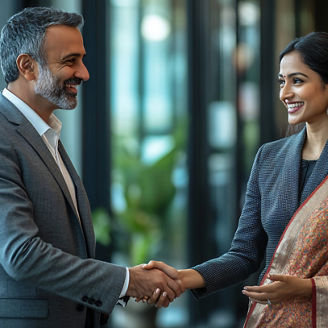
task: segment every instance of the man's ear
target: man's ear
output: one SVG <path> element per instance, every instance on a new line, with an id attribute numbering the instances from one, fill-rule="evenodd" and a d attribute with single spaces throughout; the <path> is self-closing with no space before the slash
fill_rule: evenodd
<path id="1" fill-rule="evenodd" d="M 37 65 L 36 62 L 30 55 L 26 54 L 21 54 L 17 57 L 16 61 L 17 67 L 20 73 L 20 75 L 24 76 L 25 79 L 29 81 L 37 79 L 36 78 Z"/>

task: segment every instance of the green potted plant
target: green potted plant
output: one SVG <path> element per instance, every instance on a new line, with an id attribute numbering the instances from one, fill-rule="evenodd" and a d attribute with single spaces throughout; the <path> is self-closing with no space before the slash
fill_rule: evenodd
<path id="1" fill-rule="evenodd" d="M 114 174 L 115 183 L 119 184 L 124 204 L 121 209 L 114 212 L 115 220 L 119 233 L 113 234 L 118 238 L 114 241 L 117 246 L 125 255 L 127 264 L 132 266 L 147 262 L 151 259 L 160 259 L 162 250 L 167 248 L 165 245 L 165 233 L 167 230 L 169 210 L 175 195 L 175 187 L 172 181 L 172 174 L 175 167 L 178 154 L 178 148 L 176 143 L 165 153 L 152 163 L 146 163 L 141 159 L 139 154 L 135 149 L 128 146 L 130 142 L 124 143 L 120 138 L 116 145 L 116 161 L 115 165 L 118 169 Z M 150 328 L 156 327 L 156 315 L 157 309 L 141 303 L 137 304 L 130 302 L 128 309 L 124 314 L 125 319 L 130 317 L 130 321 L 133 321 L 135 327 Z"/>
<path id="2" fill-rule="evenodd" d="M 174 147 L 151 164 L 144 163 L 137 154 L 130 151 L 122 145 L 118 160 L 118 166 L 120 170 L 120 181 L 124 197 L 125 206 L 123 210 L 115 213 L 117 219 L 125 236 L 120 248 L 125 250 L 128 260 L 131 265 L 135 265 L 146 262 L 157 257 L 162 247 L 167 220 L 167 213 L 175 194 L 175 188 L 172 182 L 172 173 L 175 165 L 177 153 L 176 147 Z"/>

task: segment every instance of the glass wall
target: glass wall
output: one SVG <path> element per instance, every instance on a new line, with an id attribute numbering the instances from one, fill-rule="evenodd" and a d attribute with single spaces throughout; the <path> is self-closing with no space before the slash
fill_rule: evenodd
<path id="1" fill-rule="evenodd" d="M 210 12 L 211 22 L 208 48 L 210 59 L 208 66 L 209 73 L 207 86 L 210 90 L 207 108 L 209 154 L 208 161 L 208 179 L 210 203 L 209 231 L 212 231 L 212 254 L 207 254 L 207 258 L 219 256 L 229 249 L 235 225 L 237 196 L 236 189 L 236 157 L 238 116 L 237 109 L 237 69 L 238 51 L 237 24 L 238 20 L 235 1 L 221 0 L 219 1 L 211 1 Z M 230 289 L 218 293 L 211 301 L 211 306 L 207 318 L 207 324 L 211 327 L 232 327 L 236 324 L 234 309 L 234 292 Z"/>
<path id="2" fill-rule="evenodd" d="M 297 35 L 308 33 L 316 26 L 316 20 L 320 15 L 320 1 L 271 0 L 267 1 L 249 0 L 106 0 L 105 33 L 93 33 L 98 44 L 105 45 L 105 63 L 109 69 L 95 71 L 91 79 L 101 75 L 106 84 L 104 108 L 83 107 L 83 95 L 79 92 L 79 107 L 73 111 L 56 111 L 63 123 L 62 140 L 80 174 L 85 163 L 82 155 L 87 152 L 87 147 L 97 147 L 97 141 L 92 136 L 83 144 L 82 111 L 103 111 L 109 115 L 110 132 L 101 131 L 100 137 L 109 139 L 111 144 L 100 151 L 111 156 L 111 167 L 98 169 L 111 174 L 111 181 L 105 187 L 111 191 L 108 201 L 112 210 L 111 225 L 111 242 L 108 255 L 112 252 L 111 262 L 130 266 L 154 259 L 162 260 L 178 268 L 184 268 L 219 255 L 228 250 L 243 202 L 246 183 L 256 150 L 261 143 L 261 131 L 265 128 L 260 118 L 266 114 L 265 102 L 274 102 L 274 124 L 276 133 L 269 138 L 282 135 L 286 124 L 286 114 L 279 104 L 278 97 L 261 100 L 260 86 L 268 80 L 275 80 L 275 76 L 261 76 L 261 69 L 270 59 L 261 57 L 261 45 L 264 41 L 274 45 L 274 62 L 283 46 Z M 232 328 L 241 327 L 247 306 L 247 298 L 241 295 L 241 285 L 220 292 L 202 301 L 195 301 L 188 291 L 167 309 L 159 310 L 130 301 L 127 308 L 116 307 L 111 316 L 113 328 L 144 327 L 156 323 L 156 327 L 187 327 Z M 88 0 L 40 0 L 39 5 L 49 5 L 64 10 L 82 12 Z M 0 14 L 1 26 L 20 4 L 30 2 L 3 0 L 3 9 Z M 270 4 L 274 7 L 270 31 L 263 31 L 263 9 Z M 191 185 L 194 176 L 189 175 L 191 162 L 200 164 L 194 172 L 200 183 Z M 87 166 L 85 174 L 102 182 L 100 175 Z M 96 10 L 84 13 L 85 19 L 90 21 L 96 14 Z M 204 211 L 194 214 L 187 211 L 196 209 L 200 202 Z M 198 11 L 191 18 L 190 7 L 198 3 Z M 199 57 L 195 62 L 198 67 L 190 65 L 190 60 L 195 53 Z M 87 129 L 95 131 L 100 127 L 91 121 Z M 192 37 L 198 38 L 198 43 L 192 44 Z M 198 88 L 191 89 L 190 85 L 195 82 Z M 195 152 L 196 147 L 202 148 L 202 152 Z M 195 142 L 187 146 L 187 139 Z M 87 54 L 90 46 L 85 43 Z M 192 130 L 190 123 L 196 121 Z M 90 58 L 94 62 L 100 58 Z"/>
<path id="3" fill-rule="evenodd" d="M 198 234 L 201 241 L 196 244 L 206 250 L 197 257 L 196 261 L 202 261 L 219 256 L 228 250 L 238 221 L 238 217 L 243 203 L 243 196 L 254 156 L 260 142 L 259 124 L 260 102 L 259 86 L 260 76 L 259 54 L 260 50 L 260 1 L 240 1 L 220 0 L 218 1 L 209 1 L 207 11 L 198 15 L 204 15 L 203 22 L 205 30 L 199 39 L 205 39 L 203 51 L 205 60 L 200 63 L 205 73 L 200 77 L 205 79 L 204 106 L 200 111 L 205 111 L 205 116 L 207 128 L 207 138 L 202 146 L 208 148 L 208 153 L 205 152 L 208 190 L 205 195 L 199 196 L 199 202 L 208 201 L 209 210 L 203 213 L 203 218 L 192 218 L 202 222 L 191 233 L 195 239 Z M 241 295 L 242 284 L 222 291 L 209 297 L 198 304 L 193 304 L 193 309 L 201 308 L 198 314 L 194 316 L 196 322 L 195 327 L 202 327 L 202 323 L 209 327 L 238 327 L 244 316 L 247 308 L 247 299 Z"/>
<path id="4" fill-rule="evenodd" d="M 151 259 L 163 260 L 177 267 L 185 267 L 186 187 L 187 189 L 185 144 L 186 136 L 186 31 L 185 2 L 181 0 L 160 1 L 112 0 L 110 5 L 111 93 L 111 123 L 113 168 L 112 173 L 112 206 L 116 222 L 113 261 L 127 265 L 134 265 L 147 262 Z M 187 310 L 183 296 L 166 310 L 157 311 L 156 320 L 158 325 L 162 327 L 180 326 L 187 322 Z M 134 311 L 141 312 L 140 317 L 144 317 L 149 309 L 131 302 L 126 309 L 119 309 L 113 313 L 113 325 L 119 327 L 130 327 L 129 314 Z"/>

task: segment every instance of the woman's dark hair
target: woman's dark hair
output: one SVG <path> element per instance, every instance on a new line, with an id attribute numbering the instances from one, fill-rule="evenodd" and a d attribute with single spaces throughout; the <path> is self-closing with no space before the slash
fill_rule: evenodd
<path id="1" fill-rule="evenodd" d="M 328 84 L 328 33 L 324 32 L 313 32 L 301 37 L 297 38 L 290 42 L 281 52 L 279 56 L 279 62 L 281 62 L 282 58 L 287 54 L 293 51 L 297 51 L 301 56 L 305 64 L 312 70 L 319 74 L 324 84 Z M 288 136 L 296 133 L 303 129 L 306 123 L 301 123 L 296 125 L 288 125 L 286 136 Z"/>
<path id="2" fill-rule="evenodd" d="M 299 52 L 302 58 L 304 63 L 311 68 L 311 69 L 319 74 L 323 82 L 326 84 L 328 83 L 328 33 L 324 32 L 313 32 L 302 37 L 297 38 L 290 42 L 286 47 L 280 54 L 279 59 L 279 63 L 285 55 L 295 50 Z"/>

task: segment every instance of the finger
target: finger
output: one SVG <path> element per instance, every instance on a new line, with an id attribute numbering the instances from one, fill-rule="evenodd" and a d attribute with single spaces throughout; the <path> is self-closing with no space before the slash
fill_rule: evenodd
<path id="1" fill-rule="evenodd" d="M 139 302 L 142 301 L 143 303 L 148 302 L 146 301 L 150 298 L 147 296 L 143 296 L 145 297 L 137 297 L 135 298 L 135 302 Z"/>
<path id="2" fill-rule="evenodd" d="M 171 289 L 168 285 L 166 289 L 165 287 L 164 293 L 165 291 L 167 298 L 168 296 L 169 301 L 172 302 L 177 296 L 174 289 Z"/>
<path id="3" fill-rule="evenodd" d="M 169 299 L 168 298 L 168 294 L 165 292 L 161 294 L 155 306 L 158 308 L 165 307 L 166 309 L 170 303 Z"/>
<path id="4" fill-rule="evenodd" d="M 245 285 L 244 290 L 252 292 L 262 293 L 266 293 L 273 292 L 277 287 L 281 286 L 281 283 L 279 282 L 273 282 L 268 284 L 259 286 L 246 286 Z"/>
<path id="5" fill-rule="evenodd" d="M 289 282 L 288 281 L 289 277 L 288 275 L 284 275 L 272 274 L 273 275 L 269 275 L 268 278 L 273 281 Z"/>
<path id="6" fill-rule="evenodd" d="M 184 291 L 182 284 L 180 280 L 176 280 L 168 279 L 167 284 L 170 289 L 175 293 L 175 297 L 179 297 Z"/>
<path id="7" fill-rule="evenodd" d="M 266 302 L 268 297 L 268 295 L 264 293 L 261 293 L 251 292 L 243 290 L 242 292 L 243 294 L 251 299 L 255 300 L 257 302 Z"/>
<path id="8" fill-rule="evenodd" d="M 148 264 L 144 265 L 144 268 L 147 269 L 152 269 L 156 268 L 160 270 L 166 274 L 171 278 L 173 279 L 177 279 L 179 278 L 178 273 L 178 271 L 174 268 L 170 266 L 163 262 L 159 261 L 150 261 Z"/>
<path id="9" fill-rule="evenodd" d="M 148 297 L 147 303 L 153 305 L 157 303 L 161 294 L 161 291 L 158 287 L 153 293 L 151 297 L 149 299 Z"/>
<path id="10" fill-rule="evenodd" d="M 246 286 L 242 289 L 244 290 L 254 292 L 262 292 L 264 287 L 266 286 Z"/>
<path id="11" fill-rule="evenodd" d="M 174 268 L 173 267 L 168 265 L 165 263 L 161 262 L 157 262 L 158 268 L 159 269 L 165 273 L 171 278 L 173 279 L 177 279 L 179 278 L 178 271 Z"/>
<path id="12" fill-rule="evenodd" d="M 148 301 L 149 297 L 148 296 L 144 296 L 142 299 L 142 302 L 145 303 Z"/>
<path id="13" fill-rule="evenodd" d="M 153 269 L 154 267 L 154 263 L 153 262 L 155 261 L 150 261 L 149 263 L 145 264 L 142 265 L 143 268 L 149 270 L 149 269 Z"/>

